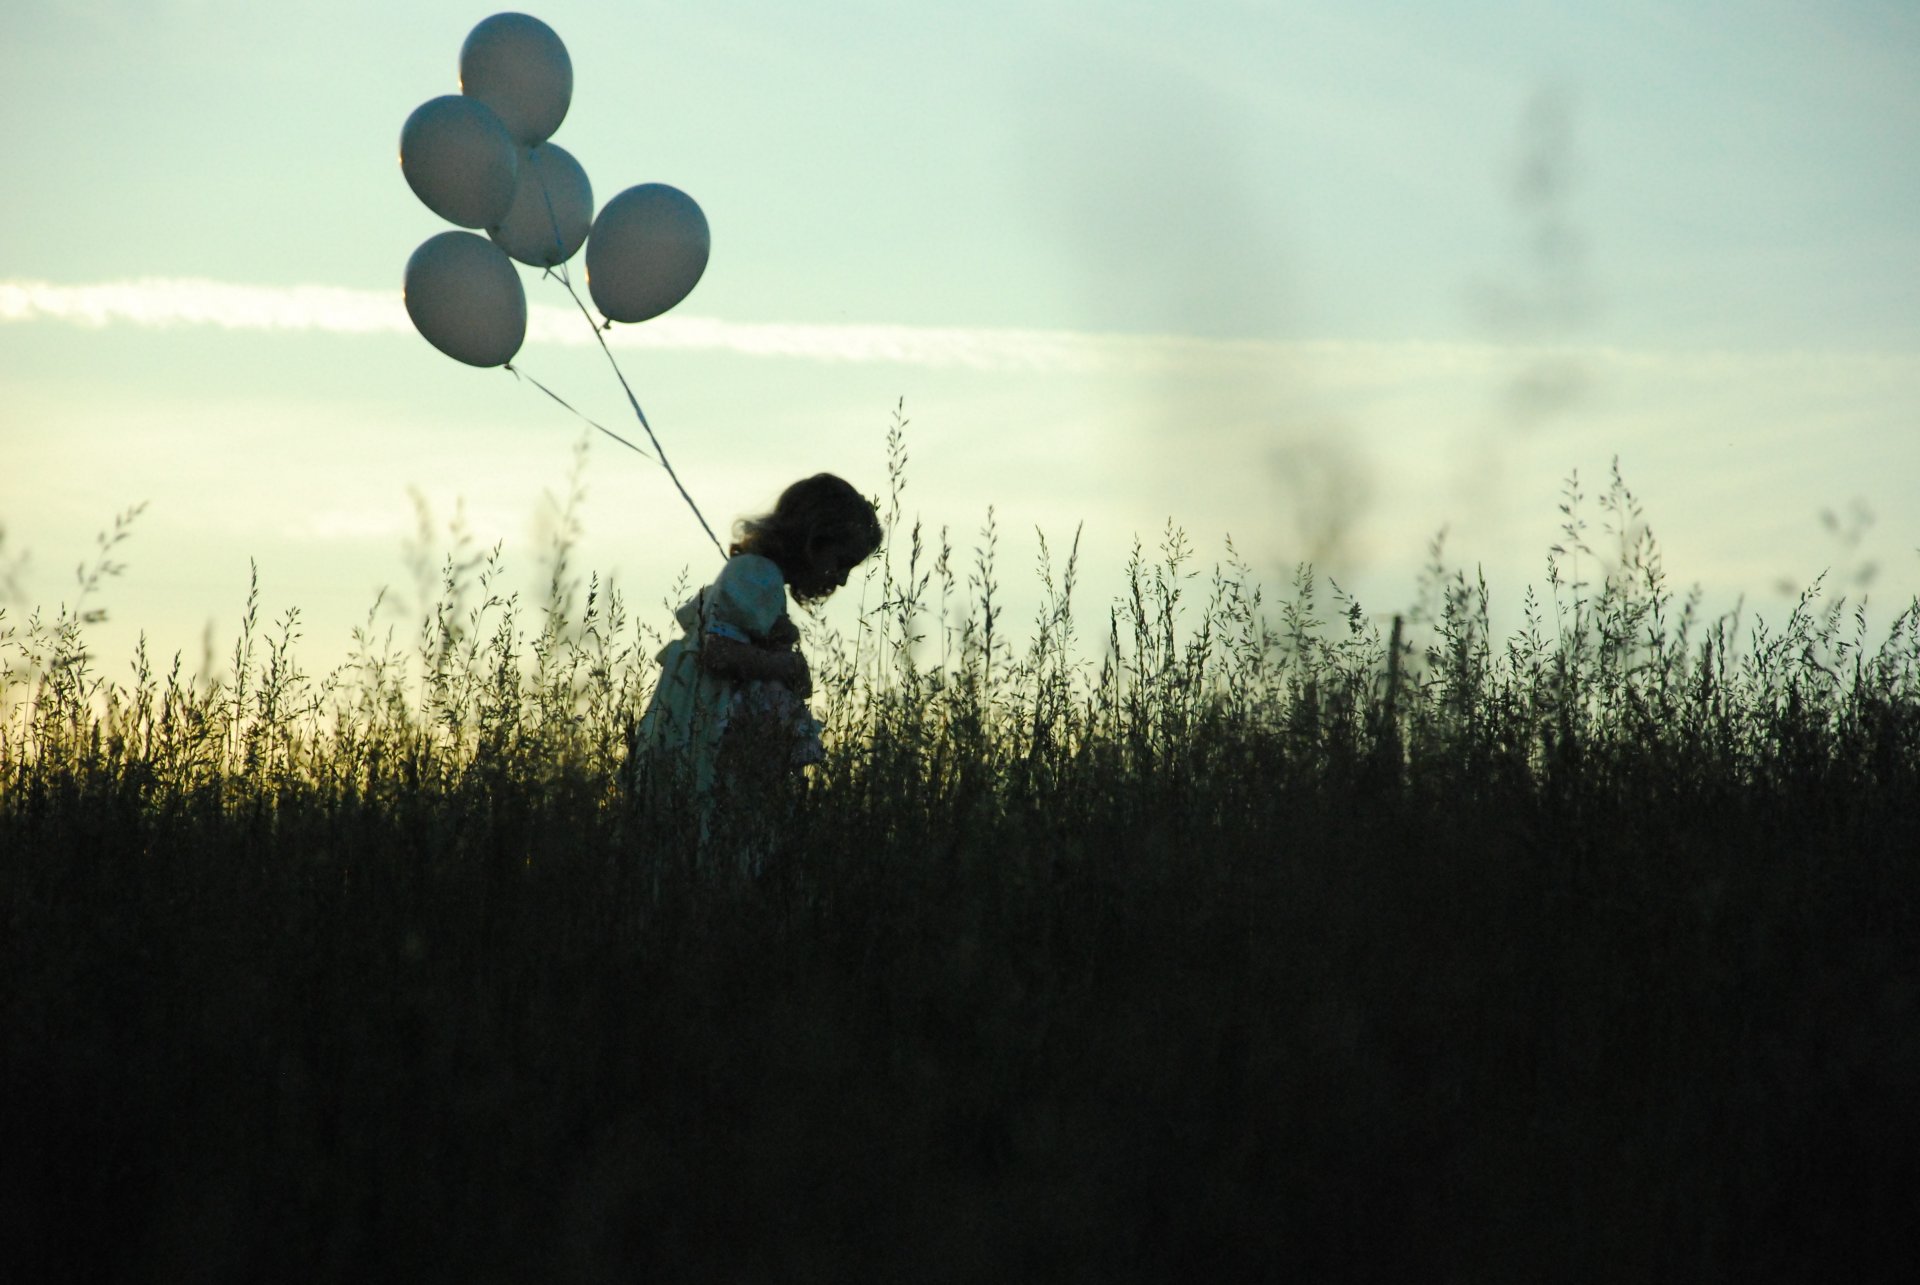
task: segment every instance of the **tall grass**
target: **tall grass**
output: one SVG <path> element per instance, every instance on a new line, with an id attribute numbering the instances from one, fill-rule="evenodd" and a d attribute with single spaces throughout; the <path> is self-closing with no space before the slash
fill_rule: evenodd
<path id="1" fill-rule="evenodd" d="M 1487 586 L 1433 550 L 1412 605 L 1377 616 L 1306 566 L 1271 600 L 1232 546 L 1209 567 L 1177 527 L 1134 549 L 1117 602 L 1077 602 L 1079 543 L 1039 544 L 1035 619 L 1006 620 L 995 515 L 964 545 L 908 516 L 905 422 L 888 433 L 887 538 L 851 632 L 807 627 L 830 758 L 780 803 L 777 844 L 758 881 L 712 859 L 692 813 L 627 789 L 627 738 L 653 682 L 659 633 L 571 563 L 578 490 L 555 524 L 546 602 L 533 609 L 503 588 L 505 555 L 456 532 L 416 635 L 402 641 L 371 611 L 346 665 L 318 676 L 300 668 L 298 612 L 261 624 L 257 581 L 224 674 L 197 681 L 137 650 L 128 679 L 107 675 L 85 641 L 137 512 L 105 533 L 73 606 L 0 623 L 0 892 L 6 910 L 3 1210 L 19 1262 L 101 1277 L 358 1279 L 378 1270 L 444 1279 L 1086 1279 L 1208 1277 L 1749 1280 L 1864 1271 L 1912 1242 L 1920 1190 L 1920 938 L 1920 603 L 1870 637 L 1864 609 L 1810 587 L 1783 623 L 1705 617 L 1671 588 L 1636 501 L 1616 470 L 1593 516 L 1576 478 L 1561 497 L 1564 529 L 1514 636 L 1494 637 Z"/>

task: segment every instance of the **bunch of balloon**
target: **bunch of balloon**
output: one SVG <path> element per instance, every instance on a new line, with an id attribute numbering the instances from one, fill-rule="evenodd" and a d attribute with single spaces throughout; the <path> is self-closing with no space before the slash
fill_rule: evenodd
<path id="1" fill-rule="evenodd" d="M 661 183 L 642 184 L 620 192 L 595 217 L 591 184 L 579 161 L 550 139 L 569 111 L 573 86 L 572 62 L 559 36 L 541 20 L 521 13 L 499 13 L 476 24 L 459 51 L 459 92 L 430 99 L 411 113 L 400 134 L 400 164 L 407 183 L 428 209 L 460 228 L 485 231 L 442 231 L 417 247 L 405 267 L 404 298 L 408 314 L 424 338 L 446 355 L 478 367 L 506 365 L 525 341 L 527 300 L 513 261 L 557 274 L 571 293 L 564 265 L 586 244 L 587 287 L 608 322 L 639 322 L 662 314 L 687 297 L 705 270 L 711 239 L 704 214 L 687 194 Z"/>
<path id="2" fill-rule="evenodd" d="M 653 449 L 651 453 L 588 418 L 591 427 L 661 464 L 723 558 L 724 549 L 673 469 L 601 333 L 614 322 L 637 323 L 665 313 L 688 296 L 703 274 L 710 252 L 710 230 L 700 207 L 682 191 L 658 182 L 628 187 L 594 215 L 591 184 L 576 158 L 549 139 L 569 111 L 573 85 L 572 61 L 558 35 L 542 21 L 518 12 L 488 16 L 471 30 L 459 53 L 460 93 L 433 98 L 412 112 L 400 134 L 400 164 L 410 188 L 432 212 L 468 231 L 442 231 L 418 246 L 406 264 L 403 301 L 416 328 L 440 352 L 473 366 L 504 366 L 577 415 L 567 402 L 510 364 L 526 338 L 528 302 L 513 260 L 540 269 L 560 281 L 592 329 Z M 588 290 L 607 321 L 596 324 L 572 284 L 566 264 L 585 244 Z"/>

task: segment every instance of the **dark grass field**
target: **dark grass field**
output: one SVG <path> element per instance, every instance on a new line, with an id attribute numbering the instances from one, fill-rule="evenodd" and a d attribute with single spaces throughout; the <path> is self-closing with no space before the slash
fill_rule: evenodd
<path id="1" fill-rule="evenodd" d="M 1670 594 L 1618 479 L 1602 506 L 1619 549 L 1593 555 L 1573 495 L 1548 597 L 1514 639 L 1490 639 L 1484 596 L 1466 576 L 1437 574 L 1387 638 L 1341 598 L 1322 620 L 1308 572 L 1272 607 L 1238 566 L 1198 578 L 1177 532 L 1134 575 L 1089 662 L 1073 635 L 1072 560 L 1042 569 L 1051 603 L 1017 649 L 997 619 L 990 531 L 965 572 L 899 524 L 861 637 L 808 639 L 834 736 L 829 764 L 752 830 L 699 840 L 691 810 L 629 778 L 623 738 L 650 679 L 651 641 L 593 594 L 525 638 L 474 568 L 449 558 L 445 600 L 409 657 L 367 645 L 349 672 L 309 679 L 293 657 L 292 626 L 244 634 L 220 683 L 94 678 L 81 609 L 10 628 L 0 801 L 5 1054 L 0 1066 L 0 1228 L 10 1280 L 1054 1281 L 1177 1280 L 1709 1281 L 1902 1279 L 1920 1247 L 1920 619 L 1911 609 L 1881 639 L 1813 591 L 1781 627 L 1699 620 Z M 929 587 L 964 581 L 965 619 L 926 624 Z"/>

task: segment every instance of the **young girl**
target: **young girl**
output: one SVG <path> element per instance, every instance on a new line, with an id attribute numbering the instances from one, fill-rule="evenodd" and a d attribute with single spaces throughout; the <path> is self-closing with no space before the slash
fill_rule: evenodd
<path id="1" fill-rule="evenodd" d="M 798 634 L 787 615 L 787 591 L 802 606 L 823 599 L 845 584 L 850 571 L 878 549 L 882 532 L 873 506 L 842 478 L 825 472 L 789 485 L 771 513 L 737 522 L 729 559 L 717 578 L 675 611 L 685 635 L 660 651 L 660 680 L 636 731 L 636 758 L 685 773 L 685 783 L 711 808 L 717 790 L 732 805 L 740 794 L 771 786 L 789 771 L 820 759 L 819 725 L 805 707 L 812 681 L 805 659 L 794 647 Z"/>

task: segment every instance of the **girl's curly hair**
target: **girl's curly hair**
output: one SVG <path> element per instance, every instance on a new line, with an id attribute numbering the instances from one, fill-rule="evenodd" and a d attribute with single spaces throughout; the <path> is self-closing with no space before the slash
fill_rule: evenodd
<path id="1" fill-rule="evenodd" d="M 736 521 L 729 556 L 750 553 L 766 557 L 777 564 L 795 589 L 795 599 L 805 602 L 810 597 L 798 581 L 816 552 L 833 545 L 863 561 L 880 547 L 883 532 L 874 506 L 850 484 L 835 474 L 820 473 L 791 484 L 781 493 L 772 512 Z"/>

